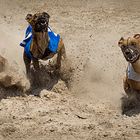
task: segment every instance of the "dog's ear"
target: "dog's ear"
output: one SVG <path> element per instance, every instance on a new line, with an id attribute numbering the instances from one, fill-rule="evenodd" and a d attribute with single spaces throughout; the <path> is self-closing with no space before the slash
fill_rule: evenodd
<path id="1" fill-rule="evenodd" d="M 49 19 L 50 17 L 50 16 L 47 12 L 43 12 L 43 15 Z"/>
<path id="2" fill-rule="evenodd" d="M 124 41 L 124 38 L 122 36 L 118 43 L 118 46 L 122 46 Z"/>
<path id="3" fill-rule="evenodd" d="M 133 37 L 136 39 L 140 39 L 140 34 L 135 34 Z"/>
<path id="4" fill-rule="evenodd" d="M 33 15 L 31 14 L 27 14 L 26 18 L 24 18 L 28 21 L 27 22 L 31 23 Z"/>

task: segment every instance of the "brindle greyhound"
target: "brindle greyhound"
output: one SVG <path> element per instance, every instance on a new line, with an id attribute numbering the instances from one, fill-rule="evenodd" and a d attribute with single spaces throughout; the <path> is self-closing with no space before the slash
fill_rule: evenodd
<path id="1" fill-rule="evenodd" d="M 118 43 L 118 44 L 122 51 L 125 58 L 128 62 L 128 66 L 126 76 L 124 79 L 124 89 L 126 93 L 129 96 L 127 97 L 132 97 L 134 95 L 138 95 L 140 98 L 140 34 L 137 34 L 132 37 L 130 37 L 127 39 L 121 38 Z"/>
<path id="2" fill-rule="evenodd" d="M 31 25 L 32 29 L 32 40 L 30 48 L 30 52 L 32 56 L 32 59 L 29 58 L 25 52 L 25 50 L 23 56 L 26 69 L 27 77 L 30 72 L 30 68 L 31 62 L 33 62 L 33 66 L 36 72 L 37 71 L 39 70 L 39 59 L 46 60 L 52 58 L 57 52 L 57 60 L 56 69 L 59 70 L 61 66 L 61 61 L 62 57 L 66 58 L 66 54 L 64 44 L 62 39 L 61 37 L 58 44 L 58 48 L 56 53 L 51 52 L 48 47 L 49 42 L 48 31 L 49 18 L 50 18 L 49 14 L 45 12 L 41 13 L 37 13 L 33 15 L 31 14 L 27 14 L 26 18 L 27 22 Z"/>

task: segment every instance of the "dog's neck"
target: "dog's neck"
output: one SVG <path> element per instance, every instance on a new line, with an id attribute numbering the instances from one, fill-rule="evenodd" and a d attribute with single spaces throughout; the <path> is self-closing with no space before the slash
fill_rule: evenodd
<path id="1" fill-rule="evenodd" d="M 41 58 L 45 52 L 46 48 L 47 49 L 49 41 L 48 35 L 48 31 L 39 32 L 35 32 L 34 29 L 32 33 L 33 37 L 32 44 L 31 50 L 30 50 L 34 57 L 37 58 Z"/>
<path id="2" fill-rule="evenodd" d="M 138 60 L 134 63 L 132 63 L 132 66 L 135 72 L 140 74 L 140 59 Z"/>

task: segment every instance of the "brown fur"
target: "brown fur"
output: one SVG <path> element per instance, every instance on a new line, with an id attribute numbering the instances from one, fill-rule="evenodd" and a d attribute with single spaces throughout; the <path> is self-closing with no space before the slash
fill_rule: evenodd
<path id="1" fill-rule="evenodd" d="M 132 96 L 136 93 L 140 93 L 140 82 L 129 79 L 128 78 L 127 74 L 123 81 L 124 89 L 126 93 L 128 96 Z M 140 34 L 137 34 L 132 37 L 126 38 L 128 39 L 121 38 L 118 43 L 119 47 L 124 47 L 130 45 L 135 45 L 136 48 L 140 50 Z M 132 63 L 131 63 L 134 69 L 134 71 L 138 73 L 139 75 L 140 73 L 140 57 L 136 62 Z"/>
<path id="2" fill-rule="evenodd" d="M 27 75 L 30 73 L 30 67 L 32 61 L 33 63 L 34 68 L 37 72 L 39 69 L 39 59 L 46 60 L 52 58 L 55 54 L 56 53 L 52 53 L 48 52 L 46 56 L 44 58 L 43 56 L 45 52 L 48 48 L 49 39 L 48 36 L 48 31 L 49 17 L 50 17 L 47 13 L 43 12 L 44 13 L 37 13 L 33 15 L 29 14 L 26 17 L 27 22 L 32 26 L 33 34 L 33 39 L 31 44 L 30 51 L 32 54 L 33 58 L 32 60 L 28 58 L 24 51 L 23 58 L 25 63 Z M 66 58 L 66 56 L 64 44 L 62 38 L 61 38 L 58 46 L 57 55 L 57 60 L 56 69 L 58 69 L 59 70 L 61 66 L 61 61 L 62 57 Z M 36 25 L 38 21 L 39 17 L 45 17 L 45 19 L 46 23 L 47 23 L 45 28 L 40 31 L 36 31 Z"/>
<path id="3" fill-rule="evenodd" d="M 0 72 L 4 71 L 7 63 L 7 60 L 3 57 L 0 55 Z"/>

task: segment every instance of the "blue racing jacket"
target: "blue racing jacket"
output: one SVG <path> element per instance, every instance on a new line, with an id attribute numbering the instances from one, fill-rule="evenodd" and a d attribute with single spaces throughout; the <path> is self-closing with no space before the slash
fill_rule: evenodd
<path id="1" fill-rule="evenodd" d="M 30 48 L 32 40 L 32 29 L 31 25 L 29 25 L 26 30 L 25 34 L 25 38 L 24 39 L 20 44 L 20 46 L 24 47 L 24 50 L 26 54 L 28 57 L 28 58 L 32 59 L 32 55 L 30 51 Z M 57 52 L 58 46 L 60 39 L 60 35 L 53 32 L 50 27 L 48 27 L 48 31 L 49 41 L 48 47 L 50 51 L 50 52 L 55 53 Z"/>

